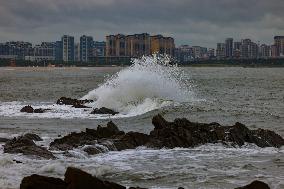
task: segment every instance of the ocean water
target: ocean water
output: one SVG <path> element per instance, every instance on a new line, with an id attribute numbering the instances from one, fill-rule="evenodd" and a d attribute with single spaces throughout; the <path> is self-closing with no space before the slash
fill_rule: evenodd
<path id="1" fill-rule="evenodd" d="M 64 68 L 0 68 L 0 137 L 11 138 L 29 132 L 39 134 L 44 140 L 37 144 L 46 146 L 59 135 L 64 135 L 74 131 L 81 131 L 87 128 L 96 128 L 98 124 L 105 125 L 110 119 L 122 130 L 149 133 L 153 128 L 151 121 L 153 115 L 160 113 L 169 121 L 179 117 L 185 117 L 192 121 L 203 122 L 218 122 L 224 125 L 232 125 L 236 122 L 242 122 L 252 129 L 260 128 L 271 129 L 284 137 L 284 68 L 247 68 L 235 67 L 213 68 L 198 68 L 167 66 L 163 65 L 164 59 L 160 60 L 152 57 L 146 57 L 141 60 L 136 60 L 135 65 L 130 67 Z M 101 178 L 128 186 L 136 186 L 154 188 L 176 188 L 181 186 L 185 188 L 233 188 L 247 184 L 256 179 L 267 182 L 274 189 L 284 188 L 284 148 L 261 148 L 248 144 L 240 148 L 226 147 L 220 144 L 209 144 L 187 149 L 180 148 L 155 150 L 143 147 L 119 152 L 109 152 L 92 156 L 87 154 L 80 148 L 69 151 L 72 157 L 66 157 L 62 152 L 54 151 L 57 160 L 39 160 L 19 154 L 3 154 L 3 144 L 0 144 L 0 188 L 18 188 L 22 178 L 32 174 L 39 174 L 63 178 L 67 166 L 77 167 Z M 97 116 L 89 114 L 91 110 L 75 109 L 68 106 L 60 106 L 55 104 L 56 100 L 62 96 L 92 99 L 96 102 L 88 105 L 94 107 L 104 106 L 118 110 L 120 114 L 113 116 Z M 43 108 L 52 109 L 44 114 L 31 114 L 21 113 L 20 109 L 25 105 Z M 14 160 L 23 162 L 18 164 Z"/>

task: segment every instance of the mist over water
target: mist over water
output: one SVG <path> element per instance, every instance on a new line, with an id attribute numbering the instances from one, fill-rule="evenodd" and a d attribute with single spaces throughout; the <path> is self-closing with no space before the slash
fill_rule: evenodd
<path id="1" fill-rule="evenodd" d="M 179 67 L 170 64 L 170 56 L 154 55 L 152 56 L 144 56 L 139 59 L 133 59 L 131 66 L 124 69 L 113 75 L 97 88 L 91 91 L 86 95 L 81 98 L 84 99 L 90 99 L 95 100 L 94 107 L 105 107 L 113 109 L 123 114 L 137 115 L 172 104 L 178 104 L 184 102 L 190 102 L 195 98 L 190 83 L 189 74 L 186 75 Z"/>

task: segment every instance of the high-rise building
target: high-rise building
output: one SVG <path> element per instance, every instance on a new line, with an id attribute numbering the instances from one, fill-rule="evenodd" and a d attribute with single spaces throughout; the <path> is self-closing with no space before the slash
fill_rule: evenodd
<path id="1" fill-rule="evenodd" d="M 194 59 L 194 55 L 193 48 L 191 46 L 187 45 L 183 45 L 176 48 L 175 53 L 175 57 L 180 63 L 181 61 L 181 63 L 190 61 Z"/>
<path id="2" fill-rule="evenodd" d="M 18 41 L 11 41 L 0 45 L 0 52 L 1 58 L 6 58 L 21 59 L 21 60 L 25 59 L 25 56 L 29 56 L 33 54 L 33 49 L 32 44 L 28 42 Z"/>
<path id="3" fill-rule="evenodd" d="M 233 57 L 236 58 L 240 58 L 241 56 L 241 47 L 242 43 L 240 42 L 234 42 L 233 53 Z"/>
<path id="4" fill-rule="evenodd" d="M 80 55 L 80 43 L 76 43 L 75 46 L 75 51 L 74 49 L 75 57 L 75 61 L 79 62 L 80 60 L 81 62 Z"/>
<path id="5" fill-rule="evenodd" d="M 165 37 L 161 35 L 154 35 L 156 36 L 151 36 L 151 54 L 156 53 L 162 54 L 166 54 L 172 56 L 174 56 L 175 45 L 174 40 L 172 37 Z"/>
<path id="6" fill-rule="evenodd" d="M 244 60 L 245 59 L 250 57 L 250 48 L 251 40 L 249 39 L 244 39 L 242 40 L 241 51 L 241 56 Z"/>
<path id="7" fill-rule="evenodd" d="M 275 45 L 271 45 L 270 49 L 271 47 L 271 57 L 275 58 L 279 56 L 278 55 L 277 46 Z"/>
<path id="8" fill-rule="evenodd" d="M 275 36 L 274 39 L 274 44 L 276 48 L 276 55 L 279 56 L 284 56 L 284 36 Z"/>
<path id="9" fill-rule="evenodd" d="M 217 43 L 216 55 L 217 59 L 224 59 L 225 57 L 225 43 Z"/>
<path id="10" fill-rule="evenodd" d="M 88 62 L 90 57 L 92 56 L 93 50 L 93 43 L 94 45 L 93 37 L 84 35 L 80 37 L 80 61 L 84 62 Z"/>
<path id="11" fill-rule="evenodd" d="M 106 42 L 102 41 L 102 42 L 95 41 L 93 47 L 93 56 L 96 57 L 101 57 L 106 56 L 106 51 L 105 53 L 106 49 Z"/>
<path id="12" fill-rule="evenodd" d="M 215 49 L 213 48 L 209 48 L 208 52 L 207 53 L 208 58 L 211 59 L 215 57 Z"/>
<path id="13" fill-rule="evenodd" d="M 227 38 L 225 41 L 225 57 L 230 58 L 234 57 L 233 56 L 233 38 Z"/>
<path id="14" fill-rule="evenodd" d="M 195 59 L 199 59 L 208 58 L 206 57 L 207 55 L 207 48 L 198 46 L 192 46 L 193 50 L 193 55 Z"/>
<path id="15" fill-rule="evenodd" d="M 260 47 L 260 57 L 265 58 L 270 57 L 270 46 L 265 44 L 262 44 Z"/>
<path id="16" fill-rule="evenodd" d="M 174 51 L 175 47 L 174 43 L 174 39 L 170 37 L 164 37 L 161 35 L 150 36 L 150 35 L 146 33 L 141 33 L 143 34 L 124 35 L 120 34 L 114 35 L 110 35 L 106 36 L 106 56 L 110 57 L 113 56 L 121 57 L 125 56 L 130 57 L 139 57 L 145 55 L 149 55 L 153 53 L 168 54 L 172 56 L 174 55 Z"/>
<path id="17" fill-rule="evenodd" d="M 139 34 L 127 35 L 126 38 L 126 55 L 132 57 L 140 57 L 144 55 L 149 55 L 150 53 L 150 35 L 146 33 L 141 33 L 143 34 Z"/>
<path id="18" fill-rule="evenodd" d="M 74 61 L 75 57 L 75 53 L 74 50 L 75 52 L 74 37 L 72 36 L 65 35 L 61 38 L 62 44 L 62 59 L 64 62 L 73 61 Z"/>

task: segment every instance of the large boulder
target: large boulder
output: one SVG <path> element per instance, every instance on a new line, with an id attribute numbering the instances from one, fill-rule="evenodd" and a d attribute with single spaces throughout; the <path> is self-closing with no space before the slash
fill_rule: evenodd
<path id="1" fill-rule="evenodd" d="M 33 175 L 25 177 L 23 179 L 20 185 L 20 189 L 67 189 L 67 185 L 62 179 L 50 177 L 42 176 L 34 174 Z"/>
<path id="2" fill-rule="evenodd" d="M 16 137 L 6 142 L 6 143 L 4 146 L 4 153 L 21 153 L 25 155 L 34 156 L 39 158 L 50 159 L 55 159 L 55 156 L 49 151 L 47 149 L 36 145 L 30 137 L 31 136 L 20 136 L 18 137 L 16 139 Z"/>
<path id="3" fill-rule="evenodd" d="M 93 114 L 107 114 L 114 115 L 120 113 L 118 112 L 117 112 L 111 109 L 104 107 L 100 107 L 102 108 L 96 108 L 90 113 Z"/>
<path id="4" fill-rule="evenodd" d="M 236 188 L 237 189 L 270 189 L 270 187 L 268 186 L 269 185 L 261 181 L 255 180 L 257 181 L 254 181 L 251 183 L 245 186 Z"/>
<path id="5" fill-rule="evenodd" d="M 65 177 L 64 181 L 66 182 L 68 186 L 67 188 L 70 189 L 95 189 L 93 188 L 102 189 L 125 189 L 127 188 L 123 186 L 112 182 L 104 181 L 92 176 L 92 175 L 85 172 L 79 169 L 71 167 L 68 167 L 65 173 Z"/>
<path id="6" fill-rule="evenodd" d="M 161 115 L 153 116 L 152 122 L 154 126 L 154 130 L 150 132 L 150 136 L 151 140 L 147 145 L 152 147 L 156 147 L 160 148 L 165 147 L 171 148 L 178 147 L 192 147 L 208 143 L 217 143 L 219 142 L 231 145 L 240 146 L 244 145 L 246 143 L 253 143 L 260 147 L 281 147 L 284 143 L 284 139 L 279 135 L 272 131 L 260 129 L 256 130 L 252 130 L 248 129 L 244 124 L 238 123 L 232 126 L 222 126 L 217 123 L 199 123 L 191 122 L 184 118 L 180 119 L 176 119 L 172 122 L 167 122 Z"/>

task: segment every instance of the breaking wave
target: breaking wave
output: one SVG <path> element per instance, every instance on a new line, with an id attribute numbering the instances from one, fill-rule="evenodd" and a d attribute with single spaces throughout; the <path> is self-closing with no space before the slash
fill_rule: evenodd
<path id="1" fill-rule="evenodd" d="M 138 59 L 133 59 L 131 66 L 120 71 L 108 79 L 97 88 L 91 91 L 81 99 L 89 99 L 94 100 L 93 107 L 105 107 L 113 109 L 123 114 L 126 114 L 130 116 L 139 115 L 155 109 L 158 109 L 169 105 L 178 104 L 182 102 L 188 102 L 193 100 L 193 94 L 190 83 L 189 76 L 185 74 L 179 66 L 170 64 L 171 60 L 170 56 L 154 55 L 150 56 L 144 56 Z"/>

